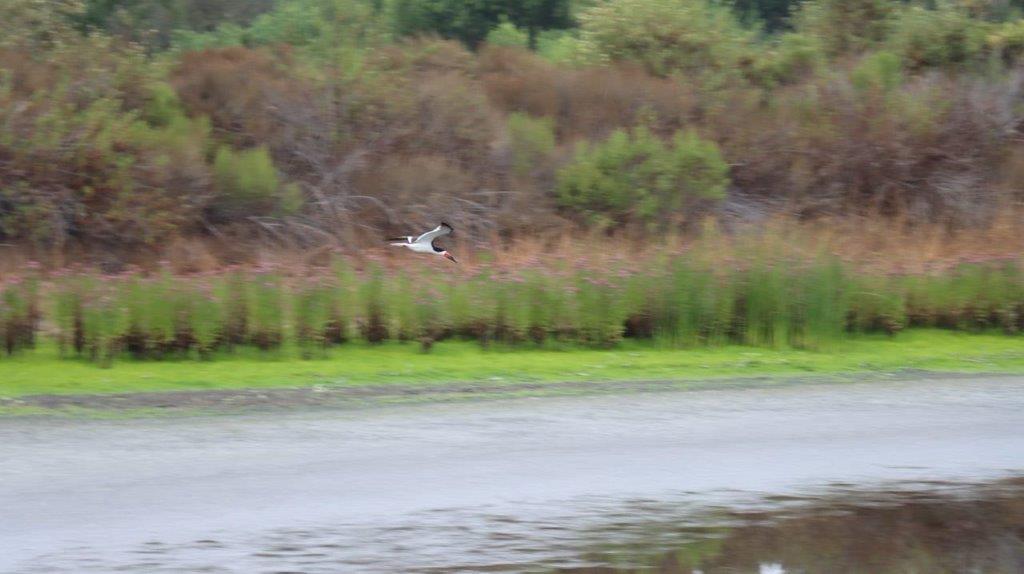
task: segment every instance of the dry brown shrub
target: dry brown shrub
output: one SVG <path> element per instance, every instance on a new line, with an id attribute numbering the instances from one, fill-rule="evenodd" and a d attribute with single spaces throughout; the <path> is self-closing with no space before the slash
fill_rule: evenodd
<path id="1" fill-rule="evenodd" d="M 1009 206 L 1024 207 L 1024 145 L 1016 143 L 1006 147 L 1001 164 L 1001 172 L 999 178 L 999 188 L 1002 192 L 1002 198 Z"/>
<path id="2" fill-rule="evenodd" d="M 439 153 L 467 167 L 487 163 L 490 152 L 490 144 L 494 140 L 500 120 L 490 109 L 484 96 L 476 82 L 462 74 L 450 72 L 426 77 L 410 86 L 412 105 L 406 126 L 410 131 L 403 140 L 403 149 L 413 153 Z"/>
<path id="3" fill-rule="evenodd" d="M 475 242 L 485 241 L 498 230 L 514 230 L 537 229 L 555 224 L 543 216 L 551 210 L 531 190 L 499 191 L 489 187 L 486 175 L 474 174 L 442 155 L 420 155 L 416 156 L 386 156 L 378 163 L 359 173 L 353 182 L 355 188 L 391 207 L 387 212 L 378 209 L 377 203 L 367 204 L 357 217 L 362 221 L 371 222 L 384 232 L 382 236 L 403 235 L 421 230 L 442 220 L 449 222 L 458 230 L 456 238 L 446 238 L 445 245 L 451 247 L 464 240 Z"/>
<path id="4" fill-rule="evenodd" d="M 596 67 L 581 69 L 559 68 L 527 51 L 511 48 L 487 48 L 480 55 L 481 76 L 489 98 L 498 107 L 506 112 L 519 111 L 555 119 L 558 132 L 563 139 L 586 138 L 602 138 L 616 128 L 635 125 L 644 116 L 653 120 L 653 126 L 658 132 L 671 133 L 695 117 L 697 99 L 692 90 L 678 80 L 651 76 L 638 66 Z"/>
<path id="5" fill-rule="evenodd" d="M 151 246 L 182 230 L 191 230 L 206 198 L 208 180 L 202 143 L 206 136 L 201 126 L 177 125 L 171 134 L 149 124 L 142 108 L 152 96 L 153 75 L 136 51 L 102 38 L 72 36 L 62 45 L 42 54 L 29 54 L 17 46 L 0 49 L 0 75 L 13 79 L 0 94 L 0 214 L 4 239 L 24 240 L 62 250 L 74 241 L 95 242 L 109 246 Z"/>
<path id="6" fill-rule="evenodd" d="M 904 218 L 855 217 L 851 216 L 826 217 L 811 221 L 801 221 L 793 217 L 777 216 L 759 224 L 741 226 L 729 235 L 707 235 L 690 237 L 685 244 L 693 253 L 712 253 L 717 263 L 728 266 L 760 248 L 770 253 L 782 254 L 795 261 L 810 261 L 824 253 L 833 254 L 857 268 L 874 273 L 923 273 L 949 269 L 962 262 L 1016 259 L 1024 252 L 1024 211 L 1016 209 L 1006 211 L 987 225 L 969 229 L 952 229 L 944 224 L 924 224 Z"/>
<path id="7" fill-rule="evenodd" d="M 398 44 L 386 46 L 370 54 L 369 65 L 377 69 L 416 75 L 436 73 L 460 73 L 466 75 L 472 75 L 477 67 L 474 55 L 466 49 L 464 45 L 455 41 L 421 37 L 404 41 Z"/>
<path id="8" fill-rule="evenodd" d="M 733 165 L 732 178 L 737 188 L 772 200 L 785 199 L 790 210 L 804 217 L 843 214 L 862 216 L 903 216 L 918 222 L 944 222 L 975 225 L 994 215 L 999 204 L 989 197 L 1005 131 L 999 118 L 1005 113 L 1006 93 L 1016 90 L 1012 85 L 984 86 L 971 80 L 932 75 L 911 79 L 907 85 L 890 93 L 862 92 L 844 80 L 831 79 L 780 90 L 766 106 L 752 99 L 710 112 L 706 120 Z"/>
<path id="9" fill-rule="evenodd" d="M 16 48 L 5 48 L 0 50 L 0 67 L 7 75 L 7 84 L 10 88 L 12 95 L 21 96 L 27 96 L 52 86 L 53 76 L 57 71 L 52 60 L 38 61 L 29 51 Z"/>
<path id="10" fill-rule="evenodd" d="M 209 272 L 215 271 L 221 266 L 215 254 L 207 243 L 195 237 L 176 237 L 168 243 L 164 251 L 162 259 L 166 260 L 174 273 L 181 274 Z"/>
<path id="11" fill-rule="evenodd" d="M 505 111 L 520 111 L 539 116 L 557 117 L 560 107 L 559 96 L 556 78 L 561 72 L 558 68 L 528 51 L 511 48 L 486 46 L 481 52 L 479 58 L 479 68 L 489 100 Z"/>
<path id="12" fill-rule="evenodd" d="M 305 83 L 288 69 L 289 58 L 287 53 L 276 53 L 239 47 L 228 47 L 185 53 L 171 75 L 172 83 L 189 113 L 208 117 L 219 135 L 227 135 L 238 147 L 271 143 L 279 139 L 282 124 L 275 109 L 283 105 L 282 101 L 295 101 L 301 99 Z"/>
<path id="13" fill-rule="evenodd" d="M 403 223 L 421 217 L 430 220 L 446 217 L 442 206 L 446 206 L 451 197 L 464 197 L 474 189 L 474 178 L 459 167 L 440 155 L 425 155 L 408 157 L 386 156 L 378 165 L 359 174 L 355 180 L 356 186 L 363 192 L 378 198 L 394 207 L 394 213 Z"/>

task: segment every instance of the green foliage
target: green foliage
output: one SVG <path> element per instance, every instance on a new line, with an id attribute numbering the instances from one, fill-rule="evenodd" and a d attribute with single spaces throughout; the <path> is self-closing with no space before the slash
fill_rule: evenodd
<path id="1" fill-rule="evenodd" d="M 571 19 L 572 0 L 506 0 L 503 9 L 505 17 L 520 28 L 527 30 L 529 41 L 529 47 L 533 49 L 537 48 L 537 39 L 541 31 L 563 29 L 570 27 L 573 23 Z"/>
<path id="2" fill-rule="evenodd" d="M 789 18 L 792 12 L 798 7 L 800 0 L 731 0 L 732 7 L 740 16 L 744 20 L 748 22 L 760 21 L 767 32 L 776 32 L 789 27 Z"/>
<path id="3" fill-rule="evenodd" d="M 896 53 L 900 54 L 907 66 L 912 69 L 963 63 L 977 59 L 984 50 L 986 23 L 970 18 L 963 9 L 947 3 L 942 3 L 935 9 L 929 9 L 919 6 L 911 6 L 903 9 L 893 23 L 888 42 Z"/>
<path id="4" fill-rule="evenodd" d="M 1024 56 L 1024 18 L 1003 23 L 990 29 L 985 39 L 986 50 L 995 55 L 1003 62 L 1011 65 L 1020 61 L 1021 56 Z"/>
<path id="5" fill-rule="evenodd" d="M 524 31 L 518 28 L 506 19 L 490 31 L 485 39 L 486 43 L 494 46 L 515 47 L 525 48 L 529 46 L 529 35 Z"/>
<path id="6" fill-rule="evenodd" d="M 386 24 L 372 0 L 281 0 L 270 10 L 256 17 L 246 27 L 230 20 L 210 30 L 180 29 L 175 31 L 173 46 L 179 50 L 193 50 L 242 45 L 251 47 L 285 45 L 301 48 L 308 54 L 323 59 L 351 58 L 354 51 L 383 43 L 387 39 Z"/>
<path id="7" fill-rule="evenodd" d="M 617 130 L 603 143 L 592 145 L 580 143 L 573 161 L 558 173 L 557 195 L 560 205 L 611 225 L 619 225 L 632 221 L 663 224 L 680 217 L 684 209 L 696 206 L 698 200 L 715 200 L 723 197 L 728 183 L 728 167 L 715 143 L 701 138 L 695 132 L 677 133 L 670 144 L 665 143 L 643 126 L 631 131 Z"/>
<path id="8" fill-rule="evenodd" d="M 220 26 L 244 26 L 256 16 L 270 9 L 275 0 L 85 0 L 83 11 L 72 18 L 83 29 L 97 29 L 142 43 L 152 48 L 164 49 L 168 47 L 176 30 L 206 32 Z"/>
<path id="9" fill-rule="evenodd" d="M 536 118 L 523 113 L 512 113 L 508 119 L 508 129 L 512 158 L 512 165 L 514 173 L 523 178 L 528 175 L 551 154 L 556 145 L 553 123 L 549 118 Z"/>
<path id="10" fill-rule="evenodd" d="M 154 82 L 149 87 L 148 99 L 142 109 L 142 118 L 148 125 L 158 128 L 166 127 L 182 119 L 184 115 L 181 103 L 173 87 L 164 82 Z"/>
<path id="11" fill-rule="evenodd" d="M 871 91 L 882 93 L 890 93 L 900 85 L 903 79 L 902 66 L 899 56 L 888 51 L 882 51 L 871 54 L 863 59 L 851 73 L 851 80 L 855 87 L 864 92 Z"/>
<path id="12" fill-rule="evenodd" d="M 818 0 L 803 3 L 794 18 L 797 30 L 820 38 L 829 54 L 834 55 L 852 52 L 860 52 L 873 48 L 883 41 L 889 33 L 898 4 L 891 0 Z"/>
<path id="13" fill-rule="evenodd" d="M 509 393 L 564 394 L 564 382 L 698 380 L 711 385 L 714 378 L 767 377 L 765 384 L 840 375 L 846 378 L 859 372 L 885 375 L 911 368 L 935 372 L 1024 373 L 1020 339 L 996 334 L 968 334 L 930 329 L 905 331 L 891 338 L 881 336 L 849 337 L 833 348 L 819 351 L 783 348 L 766 350 L 734 345 L 680 350 L 629 341 L 612 350 L 581 348 L 549 342 L 542 348 L 524 347 L 512 352 L 494 352 L 470 342 L 448 341 L 434 347 L 432 354 L 420 353 L 416 347 L 395 343 L 369 348 L 361 344 L 328 350 L 326 361 L 268 360 L 252 353 L 239 353 L 202 362 L 176 360 L 159 362 L 120 361 L 114 369 L 99 369 L 85 361 L 60 360 L 51 344 L 8 360 L 0 359 L 4 375 L 3 388 L 6 397 L 51 394 L 92 394 L 229 389 L 308 388 L 328 384 L 344 390 L 391 388 L 396 395 L 409 390 L 420 394 L 433 388 L 450 398 L 455 382 L 487 382 L 474 387 L 479 396 L 507 397 Z M 5 413 L 20 412 L 8 406 Z"/>
<path id="14" fill-rule="evenodd" d="M 256 226 L 269 237 L 309 244 L 330 234 L 347 235 L 357 225 L 382 226 L 424 217 L 423 206 L 445 203 L 500 233 L 532 232 L 562 220 L 543 210 L 556 204 L 598 225 L 647 224 L 653 229 L 683 221 L 701 197 L 720 196 L 728 156 L 735 189 L 807 215 L 894 214 L 936 222 L 977 225 L 1001 208 L 1001 187 L 1012 172 L 1014 137 L 1005 127 L 1014 114 L 1014 67 L 1024 49 L 1020 2 L 817 0 L 795 5 L 788 0 L 641 0 L 456 2 L 452 0 L 54 0 L 8 0 L 0 26 L 0 239 L 66 250 L 73 243 L 157 247 L 172 237 Z M 690 159 L 672 156 L 678 145 L 629 133 L 604 142 L 614 130 L 634 126 L 643 114 L 650 131 L 663 137 L 689 127 L 722 146 L 720 155 L 684 140 Z M 419 34 L 447 36 L 474 45 L 486 37 L 504 47 L 475 54 L 454 41 L 406 39 Z M 562 143 L 590 150 L 553 177 Z M 520 191 L 512 201 L 481 199 L 508 182 L 509 170 Z M 595 149 L 624 147 L 601 157 Z M 430 203 L 409 201 L 426 193 Z M 784 23 L 793 9 L 793 31 Z M 527 217 L 523 204 L 539 211 Z"/>
<path id="15" fill-rule="evenodd" d="M 549 30 L 539 33 L 537 41 L 537 53 L 546 60 L 555 64 L 574 64 L 584 60 L 586 56 L 586 51 L 583 43 L 579 39 L 575 31 L 565 30 Z"/>
<path id="16" fill-rule="evenodd" d="M 728 174 L 729 168 L 715 142 L 701 138 L 693 129 L 685 132 L 677 132 L 673 140 L 674 146 L 670 161 L 677 171 L 675 176 L 684 194 L 695 198 L 716 200 L 724 198 L 729 179 Z"/>
<path id="17" fill-rule="evenodd" d="M 265 147 L 236 151 L 228 146 L 223 146 L 218 149 L 214 162 L 213 170 L 219 194 L 211 208 L 218 217 L 223 218 L 237 217 L 241 214 L 267 215 L 293 213 L 297 212 L 302 205 L 301 191 L 294 185 L 282 186 L 272 159 L 268 151 Z"/>
<path id="18" fill-rule="evenodd" d="M 782 34 L 770 44 L 770 49 L 763 52 L 757 61 L 758 68 L 754 73 L 763 85 L 772 87 L 776 84 L 788 84 L 818 73 L 823 69 L 827 61 L 826 54 L 819 38 L 802 33 L 791 32 Z"/>
<path id="19" fill-rule="evenodd" d="M 285 293 L 281 278 L 275 274 L 267 273 L 255 277 L 253 282 L 248 286 L 252 290 L 252 295 L 249 299 L 250 307 L 248 311 L 251 320 L 250 343 L 260 350 L 265 351 L 279 348 L 284 343 Z"/>
<path id="20" fill-rule="evenodd" d="M 721 344 L 736 338 L 734 319 L 737 286 L 728 278 L 716 273 L 705 263 L 686 257 L 669 262 L 666 276 L 662 278 L 647 277 L 642 289 L 653 295 L 646 305 L 652 322 L 654 335 L 672 346 L 689 347 L 697 345 Z"/>
<path id="21" fill-rule="evenodd" d="M 891 334 L 906 328 L 906 293 L 900 289 L 896 278 L 880 276 L 865 276 L 853 278 L 849 295 L 850 307 L 847 318 L 847 330 L 854 332 L 883 332 Z"/>
<path id="22" fill-rule="evenodd" d="M 27 48 L 38 55 L 45 54 L 47 50 L 53 49 L 68 41 L 74 42 L 77 38 L 72 26 L 72 20 L 82 14 L 83 6 L 79 0 L 5 0 L 3 8 L 3 18 L 0 18 L 0 47 L 16 47 Z"/>
<path id="23" fill-rule="evenodd" d="M 13 281 L 6 284 L 0 283 L 0 355 L 5 354 L 10 355 L 20 350 L 34 347 L 40 320 L 38 281 L 32 277 L 25 280 Z"/>
<path id="24" fill-rule="evenodd" d="M 677 72 L 693 77 L 712 75 L 728 75 L 737 71 L 740 60 L 748 54 L 753 36 L 741 26 L 732 11 L 725 7 L 702 0 L 608 0 L 580 14 L 581 38 L 595 60 L 628 61 L 639 62 L 653 75 L 664 76 Z"/>
<path id="25" fill-rule="evenodd" d="M 0 154 L 6 158 L 0 170 L 0 236 L 28 238 L 38 243 L 61 245 L 73 237 L 91 241 L 117 241 L 122 244 L 155 243 L 186 226 L 201 209 L 207 178 L 205 155 L 210 130 L 205 120 L 187 118 L 174 95 L 163 82 L 149 80 L 141 62 L 131 53 L 118 52 L 103 38 L 79 38 L 73 46 L 59 51 L 42 66 L 9 58 L 11 74 L 0 74 Z M 24 85 L 21 66 L 34 68 L 33 86 Z M 130 99 L 138 109 L 126 109 Z"/>
<path id="26" fill-rule="evenodd" d="M 461 2 L 453 0 L 395 0 L 392 9 L 392 19 L 397 35 L 405 36 L 434 34 L 446 38 L 459 40 L 470 46 L 475 46 L 485 38 L 487 34 L 500 20 L 496 10 L 485 2 Z"/>
<path id="27" fill-rule="evenodd" d="M 512 271 L 486 265 L 477 272 L 456 276 L 438 285 L 434 266 L 409 267 L 387 273 L 376 267 L 357 272 L 341 264 L 330 272 L 314 272 L 292 277 L 265 269 L 202 277 L 120 275 L 116 277 L 68 276 L 47 287 L 30 280 L 0 286 L 0 331 L 10 352 L 33 346 L 42 320 L 54 325 L 62 356 L 84 356 L 105 365 L 126 355 L 138 359 L 185 357 L 208 359 L 249 348 L 313 358 L 349 338 L 348 324 L 359 325 L 359 336 L 364 342 L 417 341 L 425 351 L 438 341 L 450 338 L 475 340 L 484 346 L 614 347 L 625 338 L 644 339 L 669 347 L 734 344 L 826 350 L 857 333 L 893 334 L 909 327 L 933 327 L 974 332 L 998 331 L 1010 334 L 1024 333 L 1024 275 L 1017 264 L 973 264 L 933 275 L 884 275 L 858 271 L 830 256 L 801 261 L 789 259 L 753 243 L 733 265 L 723 266 L 719 254 L 709 251 L 651 258 L 640 262 L 603 261 L 595 265 L 576 264 Z"/>
<path id="28" fill-rule="evenodd" d="M 490 2 L 468 2 L 460 0 L 394 0 L 391 11 L 396 32 L 402 36 L 435 34 L 445 38 L 460 40 L 468 46 L 475 47 L 488 36 L 489 32 L 506 21 L 516 27 L 526 31 L 528 45 L 535 48 L 537 35 L 543 30 L 565 28 L 570 25 L 569 10 L 570 0 L 502 0 Z"/>

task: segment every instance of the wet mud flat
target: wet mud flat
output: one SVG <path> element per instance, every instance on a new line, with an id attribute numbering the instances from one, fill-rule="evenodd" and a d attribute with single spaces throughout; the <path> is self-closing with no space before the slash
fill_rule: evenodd
<path id="1" fill-rule="evenodd" d="M 1016 375 L 994 373 L 972 376 L 907 369 L 899 372 L 839 374 L 810 376 L 775 376 L 680 380 L 537 382 L 508 382 L 504 383 L 470 382 L 441 384 L 339 385 L 318 385 L 294 388 L 255 388 L 92 394 L 49 394 L 14 397 L 0 397 L 0 414 L 61 415 L 117 414 L 149 416 L 154 415 L 234 414 L 260 412 L 308 411 L 314 409 L 362 408 L 382 405 L 528 397 L 704 390 L 727 390 L 790 386 L 873 382 L 986 380 L 1020 378 Z"/>
<path id="2" fill-rule="evenodd" d="M 868 490 L 851 485 L 832 485 L 813 493 L 774 496 L 716 497 L 720 503 L 698 502 L 703 497 L 682 493 L 660 500 L 635 499 L 605 505 L 596 500 L 576 500 L 564 514 L 542 518 L 491 513 L 486 509 L 441 509 L 406 517 L 404 522 L 377 527 L 337 524 L 279 530 L 250 538 L 229 535 L 177 543 L 149 541 L 112 552 L 86 547 L 41 555 L 18 572 L 261 572 L 272 573 L 385 572 L 451 573 L 518 572 L 581 574 L 620 574 L 648 572 L 663 574 L 726 574 L 843 573 L 904 574 L 908 572 L 982 574 L 1024 573 L 1024 476 L 980 484 L 933 481 L 894 483 Z"/>
<path id="3" fill-rule="evenodd" d="M 853 485 L 837 485 L 816 494 L 766 497 L 741 508 L 719 507 L 682 514 L 680 508 L 660 504 L 651 509 L 639 508 L 629 515 L 633 520 L 593 528 L 572 559 L 586 564 L 548 565 L 552 571 L 580 574 L 614 574 L 644 571 L 664 574 L 799 573 L 849 573 L 904 574 L 910 572 L 933 573 L 1003 573 L 1024 572 L 1024 478 L 1019 477 L 985 484 L 963 484 L 934 481 L 889 484 L 886 488 L 861 489 Z"/>
<path id="4" fill-rule="evenodd" d="M 1024 475 L 1024 379 L 1004 377 L 552 397 L 213 417 L 101 420 L 0 419 L 0 572 L 552 572 L 906 572 L 1019 572 L 1022 507 L 1020 475 Z"/>

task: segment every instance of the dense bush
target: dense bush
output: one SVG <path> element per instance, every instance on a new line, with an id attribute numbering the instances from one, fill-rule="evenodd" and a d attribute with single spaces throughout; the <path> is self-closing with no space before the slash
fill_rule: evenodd
<path id="1" fill-rule="evenodd" d="M 874 47 L 885 39 L 890 32 L 895 15 L 901 3 L 888 0 L 818 0 L 803 3 L 795 18 L 797 30 L 816 36 L 824 41 L 826 49 L 830 54 L 835 55 L 851 52 L 860 52 Z"/>
<path id="2" fill-rule="evenodd" d="M 1006 3 L 907 3 L 891 0 L 813 1 L 612 0 L 605 2 L 462 3 L 445 1 L 291 0 L 247 4 L 229 0 L 200 5 L 193 1 L 8 1 L 0 27 L 0 239 L 54 248 L 53 252 L 82 247 L 149 249 L 202 237 L 263 237 L 291 245 L 356 244 L 446 218 L 459 226 L 468 241 L 558 231 L 567 222 L 638 229 L 671 227 L 721 205 L 729 214 L 783 211 L 806 218 L 855 214 L 965 227 L 980 225 L 1021 206 L 1020 100 L 1024 25 Z M 128 24 L 158 29 L 158 42 L 123 27 Z M 430 38 L 436 33 L 465 41 Z"/>
<path id="3" fill-rule="evenodd" d="M 522 177 L 526 176 L 543 165 L 546 159 L 555 148 L 556 141 L 553 129 L 553 122 L 548 118 L 534 118 L 524 113 L 512 113 L 508 119 L 508 132 L 513 171 L 518 176 Z"/>
<path id="4" fill-rule="evenodd" d="M 213 166 L 214 178 L 219 194 L 209 208 L 221 219 L 229 219 L 248 214 L 257 215 L 270 215 L 293 214 L 299 211 L 302 205 L 302 197 L 296 186 L 282 184 L 268 152 L 262 147 L 247 150 L 235 151 L 226 146 L 218 149 Z"/>
<path id="5" fill-rule="evenodd" d="M 236 25 L 244 25 L 273 6 L 275 0 L 85 0 L 82 12 L 74 15 L 73 20 L 84 29 L 98 29 L 143 43 L 153 48 L 165 48 L 169 46 L 174 32 L 181 29 L 203 31 L 209 31 L 228 22 Z"/>
<path id="6" fill-rule="evenodd" d="M 731 10 L 702 0 L 609 0 L 580 14 L 581 38 L 596 61 L 632 61 L 641 63 L 651 74 L 662 76 L 680 72 L 689 77 L 728 75 L 736 69 L 747 55 L 752 37 L 739 24 Z"/>
<path id="7" fill-rule="evenodd" d="M 559 172 L 557 191 L 560 205 L 581 213 L 604 226 L 613 226 L 631 222 L 663 225 L 684 220 L 686 215 L 683 209 L 695 207 L 699 201 L 721 199 L 728 183 L 728 167 L 714 143 L 703 139 L 693 132 L 677 133 L 670 144 L 663 142 L 643 126 L 630 131 L 617 130 L 604 142 L 594 145 L 580 144 L 573 161 Z"/>
<path id="8" fill-rule="evenodd" d="M 898 19 L 894 22 L 889 41 L 907 66 L 913 69 L 954 64 L 961 64 L 977 60 L 983 53 L 985 47 L 986 23 L 970 18 L 963 10 L 944 5 L 937 9 L 929 10 L 915 5 L 902 10 Z"/>
<path id="9" fill-rule="evenodd" d="M 90 39 L 64 53 L 60 62 L 36 62 L 15 49 L 0 55 L 12 72 L 0 79 L 0 121 L 3 125 L 0 153 L 0 237 L 24 238 L 40 243 L 61 245 L 73 238 L 90 241 L 154 244 L 180 228 L 186 228 L 204 208 L 209 177 L 204 155 L 209 139 L 209 124 L 203 119 L 190 120 L 166 100 L 166 87 L 147 78 L 139 63 L 128 56 L 111 54 L 109 44 Z M 137 100 L 136 110 L 124 110 L 130 100 Z M 84 77 L 79 70 L 90 69 L 90 76 Z"/>
<path id="10" fill-rule="evenodd" d="M 387 25 L 376 3 L 369 0 L 276 0 L 272 9 L 254 18 L 248 26 L 240 26 L 238 19 L 225 19 L 215 29 L 207 27 L 188 27 L 175 30 L 172 49 L 183 51 L 242 46 L 251 47 L 262 47 L 286 45 L 298 48 L 308 55 L 322 61 L 329 61 L 351 56 L 355 49 L 382 44 L 388 37 Z"/>
<path id="11" fill-rule="evenodd" d="M 570 0 L 539 0 L 520 1 L 514 0 L 498 0 L 487 2 L 466 2 L 459 0 L 394 0 L 391 10 L 396 32 L 402 35 L 433 34 L 460 40 L 473 48 L 484 39 L 490 31 L 504 21 L 525 30 L 527 34 L 527 43 L 533 47 L 540 30 L 563 28 L 570 26 Z"/>
<path id="12" fill-rule="evenodd" d="M 657 124 L 656 131 L 662 135 L 669 135 L 686 124 L 695 116 L 696 98 L 693 88 L 670 79 L 651 76 L 635 64 L 577 69 L 560 68 L 531 53 L 508 49 L 487 49 L 480 54 L 480 62 L 483 84 L 491 103 L 506 112 L 526 112 L 534 116 L 551 118 L 560 139 L 571 141 L 578 138 L 604 139 L 616 128 L 635 126 L 642 118 Z"/>

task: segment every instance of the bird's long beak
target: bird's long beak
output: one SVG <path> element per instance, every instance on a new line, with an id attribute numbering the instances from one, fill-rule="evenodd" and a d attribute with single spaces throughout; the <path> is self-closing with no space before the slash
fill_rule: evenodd
<path id="1" fill-rule="evenodd" d="M 450 260 L 454 263 L 458 263 L 455 257 L 448 252 L 446 250 L 443 254 L 443 256 Z"/>

